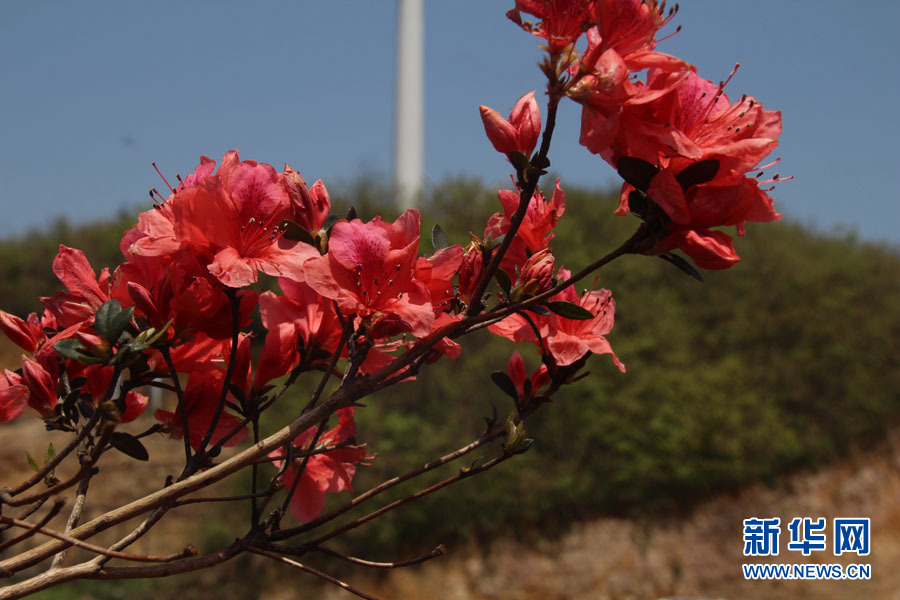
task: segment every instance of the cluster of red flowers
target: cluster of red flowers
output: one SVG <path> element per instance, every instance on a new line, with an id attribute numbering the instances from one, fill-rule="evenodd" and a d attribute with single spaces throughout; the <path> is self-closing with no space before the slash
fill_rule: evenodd
<path id="1" fill-rule="evenodd" d="M 582 105 L 581 144 L 616 168 L 625 180 L 617 215 L 631 211 L 659 227 L 659 235 L 643 251 L 649 254 L 662 254 L 679 247 L 702 269 L 726 269 L 739 260 L 730 235 L 712 228 L 733 225 L 742 236 L 745 221 L 766 222 L 780 218 L 762 184 L 780 180 L 778 176 L 762 182 L 760 161 L 777 146 L 781 125 L 780 112 L 763 109 L 762 103 L 747 95 L 732 103 L 724 92 L 725 82 L 717 85 L 698 76 L 694 67 L 675 57 L 655 51 L 657 33 L 676 13 L 657 0 L 518 0 L 508 16 L 527 31 L 545 40 L 549 58 L 545 66 L 563 74 L 560 80 L 563 94 Z M 489 135 L 498 151 L 529 153 L 535 146 L 525 147 L 523 140 L 537 139 L 532 124 L 536 107 L 530 94 L 519 102 L 531 105 L 530 109 L 517 105 L 505 126 L 492 110 L 481 108 Z M 538 18 L 537 24 L 522 20 L 523 12 Z M 576 44 L 584 37 L 587 45 L 579 54 Z M 509 134 L 510 127 L 519 131 L 519 137 Z"/>
<path id="2" fill-rule="evenodd" d="M 492 319 L 489 330 L 503 338 L 536 343 L 546 364 L 529 377 L 518 352 L 509 361 L 506 378 L 519 409 L 534 400 L 544 386 L 566 382 L 589 354 L 609 354 L 620 371 L 625 370 L 605 337 L 614 325 L 615 302 L 606 288 L 577 292 L 560 284 L 572 275 L 556 263 L 550 247 L 554 229 L 567 203 L 558 179 L 549 199 L 533 183 L 546 166 L 546 147 L 531 159 L 541 133 L 541 116 L 533 91 L 520 99 L 507 119 L 485 106 L 480 110 L 489 141 L 516 166 L 516 189 L 498 192 L 501 208 L 467 247 L 446 244 L 428 256 L 419 256 L 420 214 L 410 209 L 394 221 L 330 218 L 329 194 L 320 180 L 310 187 L 295 170 L 240 159 L 236 151 L 227 152 L 219 165 L 204 156 L 194 172 L 140 217 L 120 241 L 125 263 L 96 275 L 82 252 L 62 246 L 52 268 L 67 290 L 42 300 L 46 310 L 23 319 L 0 310 L 0 328 L 26 352 L 21 369 L 0 375 L 0 421 L 14 420 L 30 405 L 53 427 L 72 430 L 80 415 L 91 415 L 100 403 L 121 422 L 133 420 L 148 407 L 137 387 L 168 378 L 182 400 L 174 411 L 156 410 L 161 430 L 202 454 L 206 445 L 234 445 L 248 437 L 247 427 L 271 394 L 273 379 L 314 369 L 336 374 L 336 362 L 345 358 L 348 373 L 373 374 L 428 337 L 428 360 L 459 356 L 460 346 L 444 334 L 482 311 L 487 274 L 495 269 L 501 317 Z M 732 104 L 719 86 L 699 78 L 690 64 L 655 51 L 655 34 L 669 19 L 662 4 L 638 0 L 518 0 L 509 17 L 546 42 L 551 107 L 565 95 L 583 105 L 581 143 L 614 166 L 625 178 L 619 212 L 632 211 L 652 227 L 641 252 L 658 255 L 679 247 L 702 268 L 724 269 L 738 260 L 728 235 L 710 228 L 779 218 L 758 179 L 745 176 L 777 145 L 781 116 L 747 96 Z M 307 522 L 322 511 L 326 493 L 349 489 L 356 465 L 367 459 L 365 447 L 356 444 L 352 408 L 340 411 L 338 426 L 325 434 L 311 427 L 274 456 L 284 486 L 294 490 L 290 507 L 295 517 Z M 257 309 L 266 335 L 257 359 L 251 359 L 251 317 Z M 281 293 L 252 289 L 260 272 L 277 278 Z M 392 375 L 392 383 L 413 378 L 416 372 L 408 365 Z M 542 294 L 522 310 L 515 312 L 517 303 Z M 522 20 L 522 12 L 539 18 L 537 25 Z M 588 46 L 579 54 L 575 45 L 584 36 Z"/>

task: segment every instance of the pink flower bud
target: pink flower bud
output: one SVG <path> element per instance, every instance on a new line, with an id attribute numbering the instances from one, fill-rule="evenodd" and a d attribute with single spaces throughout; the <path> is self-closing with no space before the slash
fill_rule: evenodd
<path id="1" fill-rule="evenodd" d="M 458 271 L 459 294 L 459 298 L 467 304 L 471 303 L 471 296 L 484 271 L 484 265 L 482 251 L 480 245 L 473 241 L 467 247 Z"/>
<path id="2" fill-rule="evenodd" d="M 533 91 L 521 97 L 512 110 L 510 116 L 510 122 L 516 131 L 518 144 L 517 150 L 528 157 L 533 152 L 541 132 L 541 118 L 539 108 L 534 96 L 535 92 Z"/>
<path id="3" fill-rule="evenodd" d="M 520 98 L 512 110 L 509 119 L 505 119 L 493 109 L 485 106 L 480 106 L 481 115 L 487 136 L 497 151 L 506 154 L 518 152 L 528 157 L 533 152 L 540 134 L 541 126 L 540 111 L 532 91 Z"/>
<path id="4" fill-rule="evenodd" d="M 519 277 L 519 284 L 525 294 L 539 294 L 551 288 L 554 272 L 555 260 L 549 248 L 545 248 L 530 256 L 521 269 Z"/>
<path id="5" fill-rule="evenodd" d="M 516 132 L 513 126 L 498 113 L 494 110 L 488 107 L 481 105 L 479 108 L 486 133 L 489 139 L 497 151 L 506 154 L 518 150 L 518 144 Z"/>

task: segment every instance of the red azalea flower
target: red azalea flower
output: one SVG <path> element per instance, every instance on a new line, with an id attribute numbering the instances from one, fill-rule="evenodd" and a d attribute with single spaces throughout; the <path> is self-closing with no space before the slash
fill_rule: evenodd
<path id="1" fill-rule="evenodd" d="M 415 209 L 409 209 L 392 224 L 383 222 L 378 216 L 367 224 L 358 219 L 340 221 L 334 225 L 328 244 L 328 251 L 326 255 L 308 260 L 304 266 L 307 283 L 319 294 L 336 301 L 342 313 L 359 315 L 364 318 L 377 316 L 382 313 L 397 315 L 415 336 L 422 337 L 430 332 L 434 317 L 430 294 L 425 285 L 414 277 L 419 237 L 420 215 Z"/>
<path id="2" fill-rule="evenodd" d="M 463 248 L 457 244 L 439 250 L 428 257 L 419 257 L 416 263 L 414 277 L 424 283 L 430 293 L 431 301 L 436 317 L 447 310 L 449 303 L 456 295 L 451 278 L 459 271 L 463 258 Z"/>
<path id="3" fill-rule="evenodd" d="M 559 184 L 561 180 L 557 178 L 555 188 L 551 198 L 548 202 L 540 191 L 536 191 L 530 200 L 524 217 L 514 239 L 502 261 L 500 266 L 514 281 L 517 276 L 517 269 L 521 268 L 527 260 L 529 253 L 534 253 L 548 246 L 553 237 L 551 231 L 565 211 L 565 195 Z M 518 191 L 502 190 L 497 193 L 505 213 L 496 213 L 490 217 L 483 236 L 495 238 L 506 234 L 509 230 L 511 219 L 518 207 L 520 195 Z"/>
<path id="4" fill-rule="evenodd" d="M 217 172 L 212 174 L 214 163 L 205 158 L 194 174 L 175 190 L 165 203 L 139 217 L 138 226 L 127 235 L 128 252 L 148 256 L 166 255 L 186 247 L 204 258 L 209 272 L 228 287 L 243 287 L 256 281 L 258 271 L 277 276 L 286 276 L 303 281 L 302 263 L 318 253 L 311 245 L 284 239 L 281 224 L 286 219 L 311 227 L 320 226 L 330 205 L 325 187 L 318 181 L 313 190 L 307 190 L 304 180 L 286 164 L 285 173 L 277 173 L 271 165 L 249 161 L 240 161 L 237 151 L 228 151 Z"/>
<path id="5" fill-rule="evenodd" d="M 61 245 L 58 253 L 53 262 L 52 269 L 68 291 L 55 294 L 48 298 L 41 298 L 41 302 L 55 317 L 60 327 L 66 327 L 86 322 L 92 322 L 97 309 L 109 299 L 109 271 L 105 267 L 98 278 L 82 251 Z"/>
<path id="6" fill-rule="evenodd" d="M 534 315 L 530 316 L 540 332 L 540 341 L 530 323 L 521 316 L 514 314 L 488 327 L 492 333 L 516 342 L 527 341 L 534 342 L 545 352 L 551 354 L 559 366 L 564 366 L 574 363 L 589 352 L 596 354 L 610 354 L 614 363 L 624 373 L 625 367 L 615 354 L 605 336 L 611 331 L 614 323 L 615 302 L 610 291 L 605 289 L 587 291 L 580 298 L 573 287 L 569 286 L 559 294 L 552 296 L 551 300 L 571 302 L 593 313 L 594 318 L 586 320 L 569 319 L 556 314 L 548 316 Z M 569 277 L 570 273 L 564 269 L 559 269 L 558 276 L 561 280 Z"/>
<path id="7" fill-rule="evenodd" d="M 22 377 L 8 370 L 5 370 L 0 376 L 0 422 L 8 422 L 14 420 L 20 416 L 28 404 L 29 396 L 29 391 L 27 386 L 22 383 Z"/>
<path id="8" fill-rule="evenodd" d="M 334 448 L 309 456 L 289 506 L 291 514 L 300 522 L 308 522 L 316 518 L 324 508 L 326 501 L 326 493 L 336 493 L 348 490 L 352 491 L 352 480 L 355 474 L 357 464 L 366 464 L 361 461 L 372 459 L 374 455 L 367 456 L 365 446 L 346 443 L 355 438 L 356 430 L 353 419 L 354 409 L 351 407 L 338 410 L 339 424 L 320 437 L 316 448 L 309 447 L 315 435 L 317 426 L 311 427 L 296 437 L 291 444 L 298 453 Z M 305 458 L 296 457 L 281 476 L 281 482 L 284 488 L 291 490 L 297 477 L 298 468 Z M 269 454 L 270 457 L 284 459 L 285 453 L 283 448 Z M 273 461 L 275 468 L 281 468 L 283 460 Z"/>
<path id="9" fill-rule="evenodd" d="M 570 44 L 574 43 L 582 33 L 588 29 L 591 25 L 594 0 L 516 0 L 516 7 L 507 12 L 507 17 L 528 32 L 547 41 L 548 50 L 552 53 L 560 53 Z M 522 12 L 533 15 L 541 20 L 536 25 L 522 20 L 521 16 Z"/>
<path id="10" fill-rule="evenodd" d="M 523 360 L 518 351 L 514 351 L 507 364 L 507 373 L 515 388 L 518 396 L 518 400 L 515 406 L 523 407 L 527 406 L 541 388 L 549 384 L 550 380 L 549 372 L 546 365 L 542 365 L 533 373 L 529 376 Z"/>

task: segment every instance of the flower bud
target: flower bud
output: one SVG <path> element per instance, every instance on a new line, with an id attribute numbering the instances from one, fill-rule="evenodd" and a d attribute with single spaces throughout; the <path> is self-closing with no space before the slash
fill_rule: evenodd
<path id="1" fill-rule="evenodd" d="M 512 109 L 509 119 L 505 119 L 493 109 L 485 106 L 480 106 L 481 115 L 487 136 L 497 151 L 508 155 L 517 151 L 526 157 L 531 155 L 537 143 L 541 128 L 541 120 L 539 108 L 532 91 L 520 98 Z"/>
<path id="2" fill-rule="evenodd" d="M 467 304 L 471 304 L 471 296 L 483 274 L 484 270 L 484 264 L 481 246 L 477 242 L 473 241 L 467 247 L 458 271 L 459 293 L 459 298 Z"/>
<path id="3" fill-rule="evenodd" d="M 534 254 L 526 261 L 521 270 L 519 276 L 519 285 L 524 294 L 531 295 L 541 293 L 549 289 L 552 285 L 554 272 L 555 260 L 549 248 L 544 248 Z"/>

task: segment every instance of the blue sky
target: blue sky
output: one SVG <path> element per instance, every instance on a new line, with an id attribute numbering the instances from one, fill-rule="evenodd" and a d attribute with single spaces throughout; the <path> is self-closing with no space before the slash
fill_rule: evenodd
<path id="1" fill-rule="evenodd" d="M 294 166 L 309 182 L 321 177 L 327 185 L 368 173 L 391 173 L 395 5 L 394 1 L 216 2 L 149 2 L 6 0 L 0 6 L 0 236 L 22 233 L 63 213 L 79 223 L 148 201 L 148 188 L 163 185 L 150 165 L 155 160 L 166 175 L 190 173 L 202 154 L 218 159 L 229 148 L 238 148 L 243 158 Z M 824 229 L 847 228 L 867 239 L 900 242 L 900 113 L 898 3 L 871 0 L 838 2 L 683 0 L 676 21 L 684 30 L 658 47 L 697 65 L 700 75 L 718 82 L 739 62 L 743 65 L 726 90 L 734 98 L 746 92 L 784 115 L 778 172 L 796 176 L 773 191 L 777 209 L 790 218 Z M 536 39 L 518 29 L 503 16 L 513 0 L 426 0 L 426 170 L 430 182 L 454 175 L 474 175 L 501 186 L 508 182 L 508 166 L 485 139 L 476 107 L 484 103 L 506 114 L 521 94 L 542 87 Z M 572 103 L 563 106 L 551 160 L 564 185 L 613 185 L 615 173 L 577 144 L 579 111 Z"/>

